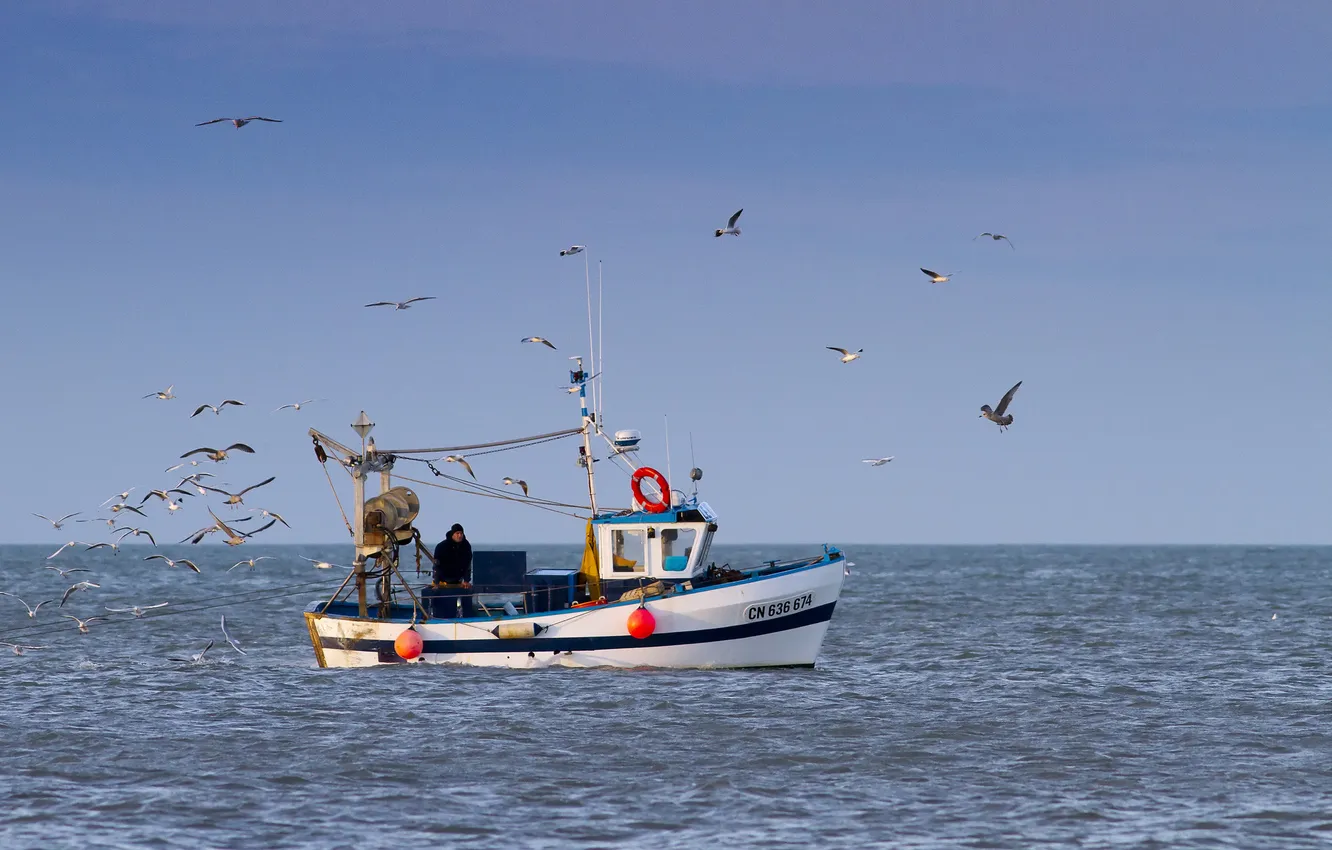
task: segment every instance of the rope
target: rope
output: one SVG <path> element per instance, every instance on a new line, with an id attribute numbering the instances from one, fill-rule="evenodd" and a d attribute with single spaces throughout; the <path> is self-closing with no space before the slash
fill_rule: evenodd
<path id="1" fill-rule="evenodd" d="M 331 479 L 331 475 L 328 473 L 326 463 L 321 465 L 325 474 L 345 524 L 350 536 L 356 536 L 353 528 L 342 505 L 335 486 Z"/>
<path id="2" fill-rule="evenodd" d="M 444 454 L 462 452 L 477 449 L 487 449 L 499 446 L 509 446 L 522 447 L 514 444 L 536 444 L 550 440 L 582 433 L 582 427 L 580 427 L 521 438 L 469 445 L 438 448 L 408 449 L 380 450 L 380 454 L 406 455 L 411 454 Z"/>

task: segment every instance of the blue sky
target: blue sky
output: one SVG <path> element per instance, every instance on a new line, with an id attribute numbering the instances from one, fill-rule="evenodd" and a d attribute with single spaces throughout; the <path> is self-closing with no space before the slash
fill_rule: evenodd
<path id="1" fill-rule="evenodd" d="M 785 3 L 577 4 L 401 3 L 378 15 L 353 2 L 7 3 L 0 11 L 0 224 L 6 304 L 0 341 L 9 485 L 0 494 L 0 541 L 58 543 L 70 537 L 29 516 L 91 509 L 112 493 L 172 483 L 163 470 L 190 448 L 243 440 L 259 450 L 213 471 L 236 488 L 278 476 L 246 502 L 280 511 L 295 527 L 266 532 L 268 542 L 341 542 L 346 536 L 305 432 L 310 425 L 351 441 L 348 425 L 364 407 L 381 447 L 476 443 L 577 425 L 577 401 L 561 392 L 570 354 L 588 354 L 583 265 L 556 252 L 578 242 L 605 271 L 606 424 L 643 430 L 647 461 L 664 468 L 668 416 L 674 478 L 684 481 L 690 438 L 727 542 L 1330 542 L 1329 293 L 1321 263 L 1329 235 L 1332 10 L 1322 4 L 1123 3 L 1096 9 L 1061 3 Z M 579 541 L 581 528 L 567 517 L 420 488 L 427 538 L 461 521 L 476 544 Z M 475 459 L 481 478 L 523 477 L 537 495 L 574 502 L 584 493 L 572 442 Z M 175 540 L 208 521 L 199 500 L 172 518 L 155 511 L 144 525 Z M 977 413 L 1020 379 L 1013 429 L 1002 434 Z M 627 504 L 626 477 L 607 468 L 599 480 L 604 503 Z M 283 124 L 192 126 L 235 113 L 281 117 Z M 406 313 L 363 309 L 364 302 L 437 296 Z M 229 396 L 248 406 L 189 419 L 193 406 Z M 743 206 L 740 239 L 710 235 Z M 826 345 L 866 349 L 863 359 L 842 366 Z M 1017 247 L 971 239 L 983 230 L 1008 233 Z M 560 351 L 517 344 L 530 333 L 553 338 Z M 960 273 L 932 287 L 917 267 Z M 309 397 L 324 399 L 297 413 L 272 408 Z M 177 401 L 139 398 L 174 382 Z M 873 470 L 858 461 L 884 453 L 897 459 Z"/>

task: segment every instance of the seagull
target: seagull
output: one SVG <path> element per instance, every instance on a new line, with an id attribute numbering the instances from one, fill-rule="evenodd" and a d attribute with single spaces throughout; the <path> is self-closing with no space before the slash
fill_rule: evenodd
<path id="1" fill-rule="evenodd" d="M 465 468 L 475 481 L 476 477 L 470 465 L 462 455 L 449 455 L 443 459 L 447 462 L 454 462 L 458 463 Z"/>
<path id="2" fill-rule="evenodd" d="M 143 606 L 133 606 L 130 608 L 113 608 L 107 607 L 106 610 L 111 613 L 131 613 L 137 618 L 143 617 L 146 611 L 153 609 L 169 606 L 169 602 L 158 603 L 158 604 Z"/>
<path id="3" fill-rule="evenodd" d="M 247 538 L 274 525 L 277 520 L 272 520 L 254 531 L 247 533 L 237 532 L 226 524 L 212 512 L 210 507 L 209 512 L 215 521 L 215 525 L 201 530 L 192 537 L 191 543 L 197 544 L 207 534 L 215 530 L 219 530 L 228 535 L 226 542 L 228 546 L 235 546 L 242 545 Z"/>
<path id="4" fill-rule="evenodd" d="M 96 616 L 85 619 L 81 619 L 72 615 L 61 615 L 68 619 L 74 620 L 77 624 L 78 631 L 83 634 L 89 634 L 88 625 L 93 622 L 103 621 L 107 618 Z"/>
<path id="5" fill-rule="evenodd" d="M 294 403 L 285 404 L 275 409 L 274 413 L 289 408 L 299 411 L 303 405 L 307 405 L 317 400 L 315 399 L 309 399 Z"/>
<path id="6" fill-rule="evenodd" d="M 861 357 L 864 348 L 859 349 L 855 352 L 851 352 L 846 349 L 832 346 L 825 347 L 843 354 L 839 361 L 845 364 Z"/>
<path id="7" fill-rule="evenodd" d="M 719 229 L 715 231 L 715 236 L 720 237 L 726 234 L 737 236 L 741 235 L 741 230 L 736 225 L 738 219 L 743 211 L 743 208 L 733 214 L 730 218 L 725 229 Z"/>
<path id="8" fill-rule="evenodd" d="M 44 605 L 55 601 L 54 599 L 50 599 L 40 602 L 35 606 L 30 606 L 22 599 L 15 594 L 7 592 L 0 591 L 0 596 L 9 596 L 19 601 L 27 610 L 29 618 L 35 618 L 37 611 Z"/>
<path id="9" fill-rule="evenodd" d="M 973 242 L 982 237 L 989 237 L 994 241 L 1004 240 L 1007 241 L 1011 248 L 1015 249 L 1010 239 L 1005 235 L 988 232 L 984 232 L 973 238 Z"/>
<path id="10" fill-rule="evenodd" d="M 58 607 L 63 607 L 69 596 L 75 592 L 92 588 L 100 588 L 100 585 L 89 581 L 80 581 L 69 587 L 62 596 L 61 601 Z"/>
<path id="11" fill-rule="evenodd" d="M 161 490 L 157 489 L 151 490 L 144 496 L 140 503 L 140 506 L 147 502 L 149 498 L 156 497 L 165 502 L 169 503 L 173 502 L 169 494 L 173 493 L 191 497 L 192 493 L 180 489 L 174 488 L 170 490 Z"/>
<path id="12" fill-rule="evenodd" d="M 244 655 L 247 654 L 241 647 L 237 641 L 229 635 L 226 628 L 225 615 L 221 615 L 221 627 L 222 633 L 227 643 L 240 654 Z"/>
<path id="13" fill-rule="evenodd" d="M 255 453 L 254 449 L 244 444 L 239 443 L 235 443 L 221 450 L 214 449 L 209 447 L 198 448 L 190 451 L 181 456 L 182 459 L 198 453 L 202 453 L 215 462 L 221 462 L 226 460 L 228 453 L 232 451 L 241 451 L 249 453 Z"/>
<path id="14" fill-rule="evenodd" d="M 189 658 L 176 658 L 172 657 L 168 659 L 174 661 L 186 663 L 197 664 L 202 663 L 205 655 L 214 646 L 214 641 L 210 640 L 203 650 L 198 653 L 193 655 Z"/>
<path id="15" fill-rule="evenodd" d="M 113 554 L 118 555 L 119 553 L 119 541 L 115 542 L 99 542 L 86 547 L 85 551 L 89 551 L 104 547 L 112 548 Z"/>
<path id="16" fill-rule="evenodd" d="M 262 516 L 274 519 L 289 528 L 291 527 L 287 521 L 278 513 L 264 509 L 251 509 L 251 513 L 258 511 Z"/>
<path id="17" fill-rule="evenodd" d="M 124 503 L 132 491 L 136 488 L 132 487 L 121 493 L 109 498 L 99 505 L 99 508 L 105 506 L 114 501 Z"/>
<path id="18" fill-rule="evenodd" d="M 238 129 L 255 120 L 273 123 L 282 123 L 282 119 L 275 119 L 258 116 L 252 116 L 244 118 L 220 118 L 198 123 L 194 126 L 204 126 L 224 122 L 230 122 Z"/>
<path id="19" fill-rule="evenodd" d="M 183 463 L 174 465 L 163 471 L 167 472 L 171 472 L 188 465 L 191 466 L 198 466 L 202 463 L 199 461 L 190 461 Z"/>
<path id="20" fill-rule="evenodd" d="M 172 391 L 174 387 L 174 384 L 169 386 L 164 390 L 148 394 L 142 397 L 143 399 L 154 398 L 164 400 L 169 400 L 177 398 Z"/>
<path id="21" fill-rule="evenodd" d="M 398 310 L 403 310 L 410 309 L 410 305 L 415 302 L 427 300 L 434 300 L 436 296 L 425 296 L 423 297 L 415 297 L 402 302 L 386 301 L 382 301 L 364 305 L 365 307 L 386 306 L 391 306 Z"/>
<path id="22" fill-rule="evenodd" d="M 228 405 L 240 406 L 244 406 L 245 403 L 234 399 L 226 399 L 216 406 L 208 404 L 201 405 L 192 413 L 190 418 L 192 418 L 205 410 L 211 410 L 216 415 L 220 415 L 220 410 Z"/>
<path id="23" fill-rule="evenodd" d="M 53 565 L 47 565 L 43 568 L 58 572 L 61 578 L 63 578 L 70 573 L 77 572 L 91 572 L 91 570 L 84 568 L 73 568 L 63 569 Z"/>
<path id="24" fill-rule="evenodd" d="M 155 560 L 161 560 L 165 562 L 169 568 L 173 568 L 180 564 L 186 565 L 193 571 L 197 573 L 201 573 L 200 569 L 193 561 L 184 558 L 178 559 L 173 559 L 161 554 L 154 554 L 142 558 L 146 561 Z"/>
<path id="25" fill-rule="evenodd" d="M 32 515 L 51 523 L 54 529 L 58 529 L 62 528 L 64 522 L 69 519 L 76 516 L 82 512 L 74 512 L 53 520 L 43 515 L 34 514 Z"/>
<path id="26" fill-rule="evenodd" d="M 117 539 L 117 543 L 122 542 L 126 536 L 132 535 L 136 536 L 146 536 L 154 546 L 156 546 L 155 539 L 149 531 L 131 527 L 115 528 L 112 532 L 121 532 L 121 537 Z"/>
<path id="27" fill-rule="evenodd" d="M 300 556 L 301 558 L 310 562 L 318 569 L 329 569 L 335 567 L 346 569 L 348 568 L 341 565 L 337 565 L 326 561 L 322 561 L 306 557 L 307 556 Z"/>
<path id="28" fill-rule="evenodd" d="M 252 490 L 263 486 L 275 480 L 275 476 L 271 476 L 263 481 L 245 488 L 234 494 L 218 488 L 204 486 L 203 489 L 224 495 L 228 497 L 223 503 L 233 507 L 243 504 L 243 495 Z"/>
<path id="29" fill-rule="evenodd" d="M 75 541 L 71 540 L 63 545 L 53 553 L 47 557 L 47 560 L 53 559 L 67 548 L 79 545 L 87 545 L 86 543 L 79 541 Z"/>
<path id="30" fill-rule="evenodd" d="M 505 485 L 515 485 L 520 486 L 526 497 L 528 494 L 529 489 L 526 482 L 520 479 L 516 479 L 509 477 L 505 477 L 502 482 Z"/>
<path id="31" fill-rule="evenodd" d="M 548 340 L 538 336 L 530 336 L 519 341 L 522 343 L 532 343 L 543 344 L 555 351 L 556 347 Z"/>
<path id="32" fill-rule="evenodd" d="M 0 645 L 11 647 L 14 655 L 23 655 L 26 650 L 39 650 L 49 648 L 46 646 L 24 645 L 6 642 L 0 642 Z"/>
<path id="33" fill-rule="evenodd" d="M 958 272 L 953 272 L 946 275 L 942 275 L 936 272 L 923 268 L 919 269 L 927 276 L 929 277 L 932 283 L 941 283 L 947 281 Z"/>
<path id="34" fill-rule="evenodd" d="M 77 522 L 105 522 L 112 529 L 117 521 L 116 516 L 103 518 L 103 517 L 88 518 L 75 520 Z"/>
<path id="35" fill-rule="evenodd" d="M 193 544 L 197 544 L 207 535 L 221 530 L 215 522 L 214 524 L 200 529 L 188 535 L 179 542 L 184 543 L 188 541 Z M 253 519 L 252 517 L 245 517 L 232 520 L 234 525 L 243 522 L 247 522 Z"/>
<path id="36" fill-rule="evenodd" d="M 584 251 L 586 246 L 580 245 L 573 245 L 568 248 L 564 249 L 559 252 L 561 256 L 568 256 L 580 253 Z"/>
<path id="37" fill-rule="evenodd" d="M 140 508 L 121 503 L 121 504 L 112 505 L 110 509 L 114 513 L 118 513 L 126 510 L 137 514 L 146 518 L 146 516 Z"/>
<path id="38" fill-rule="evenodd" d="M 254 569 L 259 561 L 271 559 L 275 559 L 271 556 L 258 556 L 245 560 L 239 561 L 226 571 L 230 571 L 240 566 L 247 565 L 252 569 Z"/>
<path id="39" fill-rule="evenodd" d="M 885 457 L 865 459 L 861 461 L 874 467 L 881 466 L 893 460 L 895 456 L 887 456 Z"/>
<path id="40" fill-rule="evenodd" d="M 981 418 L 986 418 L 999 425 L 1001 432 L 1007 429 L 1015 419 L 1011 414 L 1004 415 L 1015 393 L 1023 382 L 1019 380 L 1003 397 L 996 408 L 992 410 L 988 404 L 981 407 Z"/>

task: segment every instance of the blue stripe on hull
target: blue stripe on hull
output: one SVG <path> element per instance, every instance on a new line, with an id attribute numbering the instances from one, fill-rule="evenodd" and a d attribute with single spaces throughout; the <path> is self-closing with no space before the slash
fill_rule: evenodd
<path id="1" fill-rule="evenodd" d="M 733 640 L 766 635 L 830 621 L 836 603 L 834 602 L 775 619 L 744 623 L 739 625 L 670 633 L 657 633 L 641 640 L 627 634 L 605 636 L 460 640 L 424 640 L 423 653 L 430 654 L 540 652 L 583 652 L 622 649 L 666 647 Z M 382 656 L 394 654 L 393 640 L 352 639 L 320 635 L 320 643 L 323 648 L 348 651 L 375 652 Z"/>

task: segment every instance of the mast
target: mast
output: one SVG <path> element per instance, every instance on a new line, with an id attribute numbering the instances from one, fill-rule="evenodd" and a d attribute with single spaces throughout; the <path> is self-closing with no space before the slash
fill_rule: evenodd
<path id="1" fill-rule="evenodd" d="M 583 441 L 581 463 L 586 468 L 590 503 L 593 517 L 597 516 L 597 509 L 591 440 L 591 430 L 594 419 L 589 415 L 586 391 L 587 376 L 583 369 L 581 355 L 574 358 L 577 364 L 576 379 L 578 383 L 582 422 L 582 433 Z"/>

